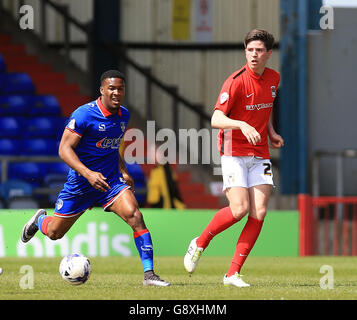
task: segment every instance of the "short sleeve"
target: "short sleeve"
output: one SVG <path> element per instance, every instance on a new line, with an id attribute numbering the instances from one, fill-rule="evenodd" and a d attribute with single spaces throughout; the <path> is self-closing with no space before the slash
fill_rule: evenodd
<path id="1" fill-rule="evenodd" d="M 87 114 L 88 114 L 84 108 L 78 108 L 78 109 L 74 111 L 70 117 L 68 122 L 65 128 L 80 136 L 82 136 L 86 128 L 87 123 L 86 118 Z"/>
<path id="2" fill-rule="evenodd" d="M 232 88 L 232 80 L 233 80 L 230 76 L 224 83 L 219 94 L 214 110 L 218 110 L 222 111 L 225 115 L 229 114 L 233 104 Z"/>

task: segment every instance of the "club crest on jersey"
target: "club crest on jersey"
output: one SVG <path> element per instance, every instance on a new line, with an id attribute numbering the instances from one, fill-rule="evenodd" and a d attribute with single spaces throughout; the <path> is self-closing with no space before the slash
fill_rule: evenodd
<path id="1" fill-rule="evenodd" d="M 56 205 L 56 209 L 59 210 L 63 207 L 63 200 L 62 199 L 58 199 Z"/>
<path id="2" fill-rule="evenodd" d="M 120 122 L 120 126 L 123 133 L 124 132 L 126 127 L 125 124 L 125 122 Z"/>
<path id="3" fill-rule="evenodd" d="M 271 91 L 273 99 L 274 98 L 276 97 L 276 87 L 275 86 L 271 86 Z"/>
<path id="4" fill-rule="evenodd" d="M 220 97 L 220 103 L 223 104 L 229 99 L 229 94 L 226 92 L 225 92 L 221 94 Z"/>
<path id="5" fill-rule="evenodd" d="M 72 130 L 76 129 L 75 128 L 75 119 L 71 119 L 68 125 L 68 128 Z"/>
<path id="6" fill-rule="evenodd" d="M 107 149 L 107 148 L 118 149 L 120 144 L 121 138 L 121 137 L 113 139 L 105 137 L 96 143 L 96 147 L 98 148 Z"/>

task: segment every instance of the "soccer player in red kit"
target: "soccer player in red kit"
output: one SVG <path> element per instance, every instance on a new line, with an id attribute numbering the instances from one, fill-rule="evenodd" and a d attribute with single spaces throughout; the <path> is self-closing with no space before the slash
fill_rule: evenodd
<path id="1" fill-rule="evenodd" d="M 272 118 L 272 109 L 280 79 L 279 73 L 265 66 L 271 55 L 274 42 L 274 36 L 264 30 L 254 29 L 247 34 L 244 41 L 247 64 L 230 75 L 224 83 L 217 101 L 211 121 L 212 128 L 220 128 L 218 139 L 218 146 L 221 156 L 221 161 L 223 181 L 223 189 L 230 205 L 218 211 L 199 237 L 192 240 L 184 259 L 184 266 L 189 273 L 193 273 L 201 256 L 213 237 L 239 221 L 249 212 L 248 219 L 239 237 L 231 264 L 223 279 L 223 284 L 239 287 L 246 287 L 250 285 L 243 281 L 240 274 L 241 269 L 249 253 L 253 247 L 260 233 L 266 214 L 268 201 L 273 183 L 273 179 L 269 151 L 269 140 L 271 148 L 281 148 L 284 144 L 284 139 L 274 130 Z"/>

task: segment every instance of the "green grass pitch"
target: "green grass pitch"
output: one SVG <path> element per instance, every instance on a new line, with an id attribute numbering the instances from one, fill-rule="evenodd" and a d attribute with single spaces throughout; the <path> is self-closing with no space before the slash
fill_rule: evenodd
<path id="1" fill-rule="evenodd" d="M 222 279 L 230 262 L 230 257 L 203 257 L 193 276 L 189 277 L 183 266 L 183 257 L 155 257 L 156 272 L 164 279 L 169 281 L 173 284 L 167 288 L 142 287 L 143 276 L 140 262 L 138 257 L 125 258 L 121 257 L 91 258 L 92 272 L 90 279 L 84 284 L 79 286 L 71 286 L 61 279 L 58 269 L 61 258 L 0 258 L 0 267 L 4 269 L 0 277 L 0 300 L 90 300 L 224 300 L 341 300 L 357 300 L 357 257 L 249 257 L 242 271 L 245 281 L 252 285 L 248 288 L 223 287 Z M 26 277 L 30 273 L 21 273 L 21 268 L 24 264 L 31 266 L 33 271 L 33 288 L 21 288 L 21 282 L 26 285 Z M 330 288 L 323 289 L 320 284 L 329 284 L 323 276 L 331 276 Z M 330 273 L 320 272 L 321 266 L 330 266 Z"/>

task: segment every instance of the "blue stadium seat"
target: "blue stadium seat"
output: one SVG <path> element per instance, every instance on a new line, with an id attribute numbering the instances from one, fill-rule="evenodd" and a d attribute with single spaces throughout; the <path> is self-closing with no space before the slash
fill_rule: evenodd
<path id="1" fill-rule="evenodd" d="M 47 116 L 60 117 L 61 115 L 61 110 L 60 106 L 56 97 L 52 95 L 33 95 L 28 98 L 30 104 L 29 115 L 32 117 L 38 117 Z"/>
<path id="2" fill-rule="evenodd" d="M 9 164 L 8 175 L 9 179 L 18 179 L 23 180 L 29 183 L 33 186 L 36 187 L 41 185 L 43 180 L 43 176 L 46 174 L 46 170 L 42 163 L 37 163 L 29 162 L 25 163 L 21 162 L 14 162 Z"/>
<path id="3" fill-rule="evenodd" d="M 57 124 L 58 129 L 57 132 L 57 138 L 60 140 L 63 134 L 63 132 L 65 128 L 68 123 L 68 118 L 64 117 L 59 117 L 57 121 L 58 121 Z"/>
<path id="4" fill-rule="evenodd" d="M 22 146 L 20 154 L 24 155 L 39 156 L 56 156 L 58 155 L 57 144 L 57 140 L 49 138 L 50 139 L 44 138 L 26 138 L 28 139 L 23 139 L 22 144 Z"/>
<path id="5" fill-rule="evenodd" d="M 52 206 L 54 206 L 56 202 L 58 195 L 58 193 L 63 189 L 64 183 L 67 181 L 65 180 L 57 179 L 58 180 L 53 180 L 49 181 L 49 183 L 43 185 L 48 188 L 49 188 L 54 192 L 50 194 L 49 193 L 47 200 Z"/>
<path id="6" fill-rule="evenodd" d="M 30 76 L 28 74 L 24 73 L 2 73 L 4 74 L 0 74 L 0 93 L 7 94 L 31 94 L 35 93 L 35 87 Z"/>
<path id="7" fill-rule="evenodd" d="M 0 194 L 3 199 L 4 199 L 6 204 L 8 204 L 11 199 L 17 197 L 31 197 L 33 194 L 33 186 L 25 181 L 20 179 L 10 179 L 5 182 L 0 184 Z"/>
<path id="8" fill-rule="evenodd" d="M 44 177 L 43 183 L 42 186 L 48 188 L 50 188 L 53 192 L 54 193 L 49 194 L 47 200 L 50 204 L 55 205 L 58 195 L 58 194 L 63 188 L 63 187 L 67 180 L 67 176 L 69 168 L 66 164 L 62 162 L 63 163 L 48 163 L 47 172 L 47 173 Z"/>
<path id="9" fill-rule="evenodd" d="M 47 164 L 47 174 L 55 174 L 60 175 L 67 176 L 68 173 L 70 168 L 69 167 L 66 163 L 62 162 L 52 162 Z"/>
<path id="10" fill-rule="evenodd" d="M 35 118 L 31 118 L 27 119 L 26 130 L 25 135 L 29 138 L 37 138 L 35 137 L 44 138 L 42 137 L 51 138 L 55 138 L 57 137 L 59 128 L 58 127 L 58 122 L 59 122 L 58 118 L 52 117 L 37 117 Z"/>
<path id="11" fill-rule="evenodd" d="M 18 155 L 20 151 L 21 143 L 19 140 L 10 139 L 6 138 L 0 138 L 0 155 L 6 155 L 11 156 Z"/>
<path id="12" fill-rule="evenodd" d="M 27 115 L 27 110 L 29 105 L 26 100 L 24 96 L 18 95 L 0 95 L 0 116 L 18 116 L 23 117 Z"/>
<path id="13" fill-rule="evenodd" d="M 5 73 L 7 70 L 6 64 L 2 55 L 0 53 L 0 73 Z"/>
<path id="14" fill-rule="evenodd" d="M 134 194 L 139 205 L 139 206 L 143 206 L 145 204 L 147 195 L 147 187 L 146 178 L 143 170 L 140 165 L 136 163 L 132 164 L 130 164 L 126 163 L 126 165 L 129 175 L 133 178 L 135 187 L 135 194 Z"/>
<path id="15" fill-rule="evenodd" d="M 12 117 L 0 117 L 0 137 L 3 138 L 21 138 L 23 135 L 23 122 L 22 124 L 23 119 L 22 118 Z"/>

